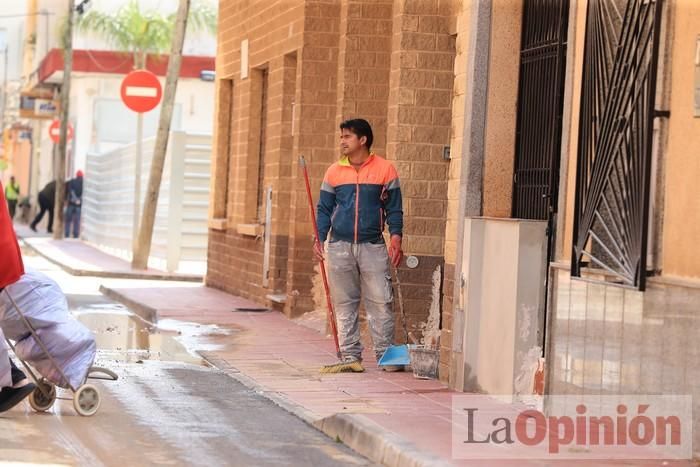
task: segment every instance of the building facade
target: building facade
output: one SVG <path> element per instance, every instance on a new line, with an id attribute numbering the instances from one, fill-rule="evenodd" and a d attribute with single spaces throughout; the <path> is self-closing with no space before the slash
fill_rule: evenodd
<path id="1" fill-rule="evenodd" d="M 214 195 L 210 209 L 210 244 L 208 284 L 279 307 L 292 317 L 323 306 L 323 294 L 318 292 L 318 276 L 312 256 L 309 208 L 297 158 L 303 154 L 308 164 L 312 185 L 318 188 L 326 168 L 338 158 L 338 123 L 347 118 L 359 115 L 369 120 L 376 134 L 372 150 L 394 162 L 400 173 L 404 199 L 405 225 L 404 249 L 419 260 L 416 269 L 402 267 L 399 273 L 404 287 L 405 310 L 409 318 L 409 331 L 420 336 L 431 308 L 439 315 L 444 267 L 445 231 L 448 202 L 449 147 L 452 135 L 454 80 L 453 72 L 456 53 L 456 4 L 449 2 L 409 2 L 404 6 L 377 0 L 342 2 L 221 2 L 217 68 L 216 166 L 213 172 Z"/>
<path id="2" fill-rule="evenodd" d="M 75 30 L 73 37 L 73 68 L 71 94 L 70 123 L 74 129 L 73 136 L 67 147 L 66 176 L 71 177 L 77 169 L 85 170 L 87 153 L 99 153 L 134 143 L 137 133 L 136 114 L 130 111 L 121 101 L 119 88 L 123 77 L 134 69 L 133 58 L 95 34 Z M 60 26 L 65 19 L 68 9 L 68 0 L 27 0 L 23 42 L 26 46 L 23 58 L 22 94 L 57 100 L 63 79 L 63 51 L 60 44 Z M 188 35 L 183 50 L 183 58 L 175 105 L 173 128 L 211 134 L 214 90 L 212 83 L 201 79 L 201 71 L 214 71 L 215 38 L 204 32 Z M 55 178 L 53 163 L 54 145 L 49 135 L 49 129 L 58 109 L 54 108 L 54 114 L 26 117 L 20 120 L 32 129 L 31 176 L 30 192 L 34 195 L 47 183 Z M 168 62 L 167 55 L 157 56 L 153 54 L 147 59 L 147 68 L 159 76 L 163 85 Z M 155 110 L 144 115 L 143 138 L 150 138 L 156 134 L 160 105 Z M 127 0 L 113 1 L 99 0 L 90 2 L 89 7 L 110 14 L 127 4 Z M 171 0 L 165 2 L 147 1 L 139 2 L 142 9 L 177 10 L 177 1 Z"/>
<path id="3" fill-rule="evenodd" d="M 22 72 L 22 57 L 25 49 L 24 34 L 24 15 L 26 11 L 25 6 L 20 1 L 12 5 L 5 5 L 3 9 L 3 15 L 0 19 L 0 180 L 6 185 L 10 177 L 14 175 L 20 185 L 21 189 L 25 194 L 28 184 L 28 179 L 23 169 L 26 162 L 26 130 L 20 122 L 18 116 L 19 110 L 18 106 Z"/>
<path id="4" fill-rule="evenodd" d="M 376 133 L 374 151 L 395 163 L 401 178 L 404 200 L 406 254 L 417 257 L 417 268 L 399 267 L 410 332 L 421 338 L 439 313 L 440 377 L 455 389 L 502 394 L 532 393 L 537 369 L 545 365 L 545 390 L 551 393 L 674 391 L 698 392 L 699 376 L 691 365 L 696 332 L 692 317 L 699 304 L 700 260 L 695 245 L 700 238 L 700 197 L 697 188 L 700 123 L 698 112 L 700 4 L 692 0 L 435 0 L 239 1 L 220 2 L 213 186 L 210 213 L 209 285 L 274 306 L 293 316 L 324 307 L 311 250 L 312 230 L 298 156 L 305 155 L 313 188 L 319 187 L 326 167 L 338 158 L 338 123 L 351 116 L 368 118 Z"/>

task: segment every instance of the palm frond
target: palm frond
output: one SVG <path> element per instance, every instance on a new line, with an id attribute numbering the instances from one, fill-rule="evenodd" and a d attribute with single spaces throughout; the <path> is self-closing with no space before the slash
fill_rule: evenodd
<path id="1" fill-rule="evenodd" d="M 116 21 L 114 16 L 108 15 L 96 10 L 92 10 L 77 18 L 76 25 L 77 30 L 86 33 L 91 34 L 104 40 L 109 44 L 120 50 L 131 50 L 132 38 L 122 21 Z"/>
<path id="2" fill-rule="evenodd" d="M 188 18 L 188 30 L 195 33 L 205 32 L 215 36 L 217 30 L 218 12 L 215 6 L 214 6 L 209 0 L 193 0 L 190 7 Z M 176 11 L 167 16 L 170 22 L 174 22 L 176 17 Z"/>
<path id="3" fill-rule="evenodd" d="M 175 13 L 165 15 L 156 10 L 142 10 L 138 0 L 131 0 L 120 8 L 114 13 L 109 14 L 95 10 L 90 10 L 84 15 L 78 18 L 76 26 L 79 31 L 91 34 L 103 39 L 110 45 L 119 50 L 134 53 L 150 53 L 161 54 L 170 49 L 174 27 Z M 190 9 L 188 29 L 194 32 L 207 32 L 215 35 L 217 26 L 217 12 L 212 3 L 206 0 L 194 0 Z"/>
<path id="4" fill-rule="evenodd" d="M 209 34 L 216 35 L 218 18 L 218 12 L 214 5 L 207 1 L 197 0 L 192 3 L 188 20 L 193 32 L 208 32 Z"/>

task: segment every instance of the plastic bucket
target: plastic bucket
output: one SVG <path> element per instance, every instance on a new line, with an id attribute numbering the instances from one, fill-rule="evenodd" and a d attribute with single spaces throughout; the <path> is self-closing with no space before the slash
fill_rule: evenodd
<path id="1" fill-rule="evenodd" d="M 438 375 L 439 350 L 426 347 L 422 345 L 408 345 L 411 362 L 414 377 L 421 379 L 437 379 Z"/>

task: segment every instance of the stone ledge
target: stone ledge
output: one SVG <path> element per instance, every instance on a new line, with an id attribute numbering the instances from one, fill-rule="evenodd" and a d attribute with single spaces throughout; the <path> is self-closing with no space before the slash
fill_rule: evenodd
<path id="1" fill-rule="evenodd" d="M 424 451 L 395 433 L 386 430 L 368 418 L 358 414 L 336 414 L 316 421 L 311 424 L 334 440 L 339 440 L 354 450 L 372 461 L 391 467 L 417 467 L 428 466 L 437 467 L 448 466 L 452 464 L 430 453 Z"/>
<path id="2" fill-rule="evenodd" d="M 265 297 L 266 299 L 271 301 L 272 302 L 280 304 L 284 304 L 286 301 L 287 295 L 285 294 L 267 294 Z"/>
<path id="3" fill-rule="evenodd" d="M 223 218 L 210 218 L 208 221 L 208 227 L 213 230 L 224 231 L 227 229 L 227 219 Z"/>
<path id="4" fill-rule="evenodd" d="M 250 236 L 255 237 L 262 236 L 264 232 L 264 226 L 260 224 L 236 224 L 236 230 L 238 234 L 246 236 Z"/>
<path id="5" fill-rule="evenodd" d="M 124 305 L 131 311 L 138 316 L 149 323 L 157 324 L 158 320 L 158 313 L 156 309 L 138 301 L 130 298 L 118 291 L 106 286 L 101 285 L 99 291 L 105 296 Z"/>

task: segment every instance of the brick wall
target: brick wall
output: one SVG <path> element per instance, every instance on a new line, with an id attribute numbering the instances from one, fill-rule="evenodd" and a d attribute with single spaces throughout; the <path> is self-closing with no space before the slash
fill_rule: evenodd
<path id="1" fill-rule="evenodd" d="M 297 53 L 303 43 L 304 1 L 274 1 L 264 0 L 244 2 L 222 0 L 219 5 L 220 18 L 217 61 L 218 99 L 216 113 L 214 166 L 212 170 L 213 185 L 207 284 L 267 304 L 266 294 L 285 292 L 286 286 L 290 205 L 292 178 L 292 125 L 293 105 L 296 93 Z M 258 190 L 272 187 L 272 210 L 269 285 L 263 288 L 264 241 L 260 235 L 265 231 L 255 225 L 261 223 L 258 206 Z M 247 78 L 241 72 L 241 43 L 248 39 L 249 49 Z M 265 131 L 261 133 L 263 70 L 268 75 L 264 117 Z M 261 145 L 264 145 L 264 167 L 259 167 Z M 253 230 L 240 228 L 241 224 L 252 224 Z M 261 187 L 258 178 L 260 168 L 264 175 Z"/>
<path id="2" fill-rule="evenodd" d="M 265 303 L 265 294 L 282 291 L 287 296 L 284 311 L 291 316 L 326 305 L 313 302 L 312 285 L 318 278 L 311 255 L 311 226 L 307 198 L 297 160 L 299 153 L 306 157 L 314 198 L 327 167 L 338 158 L 338 122 L 349 117 L 367 117 L 376 132 L 373 150 L 394 162 L 402 180 L 405 220 L 404 251 L 417 257 L 420 265 L 412 270 L 403 265 L 399 271 L 409 331 L 420 339 L 432 301 L 433 273 L 438 266 L 443 276 L 439 296 L 442 305 L 441 376 L 447 376 L 445 349 L 450 349 L 457 190 L 464 87 L 454 80 L 457 68 L 463 77 L 465 31 L 457 35 L 456 19 L 466 23 L 453 0 L 252 1 L 248 4 L 224 0 L 220 2 L 221 16 L 217 79 L 232 79 L 232 116 L 226 121 L 227 102 L 222 98 L 217 107 L 217 131 L 231 137 L 216 136 L 217 169 L 214 175 L 214 200 L 225 200 L 226 223 L 211 230 L 207 284 Z M 260 70 L 267 70 L 264 186 L 273 186 L 270 273 L 270 287 L 262 288 L 263 240 L 238 233 L 237 224 L 255 222 L 251 201 L 256 185 L 260 127 Z M 249 78 L 241 80 L 241 41 L 248 38 L 250 51 Z M 444 147 L 451 146 L 452 161 L 443 160 Z M 397 339 L 403 340 L 402 327 L 397 325 Z M 227 177 L 221 177 L 221 169 L 228 166 Z"/>
<path id="3" fill-rule="evenodd" d="M 454 82 L 453 69 L 455 54 L 455 44 L 450 32 L 451 2 L 435 0 L 411 0 L 394 3 L 387 141 L 388 158 L 395 161 L 401 179 L 404 202 L 405 225 L 403 246 L 406 254 L 417 256 L 419 263 L 416 269 L 401 268 L 404 302 L 410 330 L 419 338 L 431 307 L 432 275 L 436 267 L 444 268 L 445 223 L 447 210 L 447 178 L 449 162 L 443 159 L 443 149 L 450 144 L 452 95 Z"/>
<path id="4" fill-rule="evenodd" d="M 294 147 L 292 170 L 294 181 L 291 188 L 290 207 L 289 256 L 286 287 L 287 297 L 285 312 L 292 316 L 314 309 L 312 286 L 316 275 L 311 247 L 313 234 L 307 196 L 297 160 L 298 155 L 305 155 L 313 194 L 316 201 L 325 170 L 337 157 L 337 134 L 335 127 L 337 96 L 337 79 L 339 43 L 340 2 L 309 1 L 305 5 L 304 36 L 304 46 L 300 52 L 301 62 L 298 66 L 296 100 Z"/>
<path id="5" fill-rule="evenodd" d="M 366 118 L 372 126 L 374 137 L 372 151 L 381 155 L 386 155 L 387 108 L 389 92 L 389 79 L 391 52 L 392 22 L 392 0 L 349 0 L 341 4 L 340 30 L 337 105 L 336 125 L 346 119 L 356 117 Z"/>
<path id="6" fill-rule="evenodd" d="M 273 188 L 272 197 L 271 253 L 268 290 L 276 294 L 286 294 L 286 286 L 288 255 L 288 238 L 290 226 L 290 200 L 292 184 L 295 180 L 292 173 L 293 127 L 294 100 L 296 92 L 297 52 L 273 59 L 271 63 L 269 96 L 270 102 L 270 111 L 268 115 L 268 128 L 271 134 L 268 140 L 268 158 L 266 162 L 266 181 Z"/>

